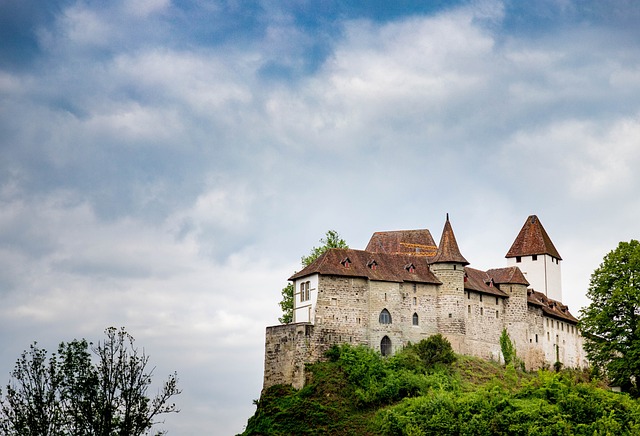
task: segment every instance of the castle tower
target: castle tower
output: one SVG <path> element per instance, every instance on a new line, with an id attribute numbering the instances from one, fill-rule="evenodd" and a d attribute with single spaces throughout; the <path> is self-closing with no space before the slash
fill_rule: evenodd
<path id="1" fill-rule="evenodd" d="M 531 288 L 546 295 L 550 299 L 562 301 L 561 276 L 561 270 L 560 263 L 562 259 L 547 233 L 536 215 L 531 215 L 526 220 L 520 232 L 506 255 L 508 266 L 517 266 L 524 274 Z"/>
<path id="2" fill-rule="evenodd" d="M 463 346 L 466 332 L 465 317 L 465 306 L 462 302 L 464 297 L 464 267 L 470 263 L 461 254 L 447 213 L 446 220 L 439 245 L 435 256 L 429 260 L 431 270 L 442 283 L 438 294 L 437 305 L 437 319 L 438 329 L 451 343 L 455 351 L 464 352 Z"/>

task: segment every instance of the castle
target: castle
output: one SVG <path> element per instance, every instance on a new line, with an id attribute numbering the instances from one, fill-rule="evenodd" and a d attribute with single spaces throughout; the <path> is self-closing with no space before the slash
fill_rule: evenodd
<path id="1" fill-rule="evenodd" d="M 529 216 L 506 255 L 507 267 L 482 271 L 468 267 L 469 263 L 461 253 L 448 214 L 438 246 L 427 229 L 374 233 L 365 250 L 345 249 L 330 249 L 289 279 L 294 285 L 293 323 L 266 328 L 264 388 L 277 384 L 291 384 L 298 389 L 305 383 L 305 363 L 317 361 L 330 346 L 341 343 L 362 344 L 378 350 L 384 355 L 390 355 L 410 342 L 414 343 L 438 333 L 447 338 L 456 352 L 498 361 L 502 359 L 499 339 L 503 329 L 507 331 L 527 369 L 546 367 L 560 361 L 565 367 L 584 367 L 587 363 L 576 319 L 562 303 L 561 276 L 561 257 L 537 216 Z"/>

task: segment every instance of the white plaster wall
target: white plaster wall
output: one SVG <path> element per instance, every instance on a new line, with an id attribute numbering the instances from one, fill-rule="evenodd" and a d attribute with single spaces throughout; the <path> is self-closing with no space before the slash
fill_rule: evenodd
<path id="1" fill-rule="evenodd" d="M 304 322 L 315 323 L 315 311 L 318 295 L 318 274 L 313 275 L 295 280 L 294 285 L 294 307 L 293 316 L 294 314 L 293 322 L 296 323 Z M 310 299 L 305 301 L 300 301 L 300 284 L 308 281 L 310 282 Z"/>
<path id="2" fill-rule="evenodd" d="M 546 255 L 538 255 L 536 261 L 532 261 L 532 256 L 521 256 L 521 263 L 517 263 L 515 257 L 507 259 L 507 266 L 518 266 L 525 276 L 530 285 L 529 287 L 539 292 L 545 293 L 546 297 L 562 302 L 561 261 L 559 259 L 557 264 L 552 256 Z"/>

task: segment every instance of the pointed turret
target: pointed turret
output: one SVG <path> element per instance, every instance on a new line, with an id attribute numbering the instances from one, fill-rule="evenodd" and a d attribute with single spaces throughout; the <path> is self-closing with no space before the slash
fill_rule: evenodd
<path id="1" fill-rule="evenodd" d="M 542 255 L 546 254 L 562 261 L 562 259 L 547 233 L 536 215 L 531 215 L 526 220 L 520 232 L 505 257 L 509 258 L 514 257 L 521 256 Z"/>
<path id="2" fill-rule="evenodd" d="M 430 261 L 430 263 L 460 263 L 467 266 L 469 263 L 460 252 L 452 227 L 449 220 L 449 216 L 447 212 L 446 220 L 439 245 L 435 256 Z"/>

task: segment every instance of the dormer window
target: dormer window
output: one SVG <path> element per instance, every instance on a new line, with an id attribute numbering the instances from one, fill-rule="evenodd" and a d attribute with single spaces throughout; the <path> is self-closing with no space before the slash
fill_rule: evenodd
<path id="1" fill-rule="evenodd" d="M 405 265 L 405 270 L 406 270 L 410 273 L 415 273 L 415 267 L 412 263 L 410 264 Z"/>
<path id="2" fill-rule="evenodd" d="M 343 267 L 348 268 L 349 268 L 351 264 L 351 260 L 347 257 L 340 262 Z"/>
<path id="3" fill-rule="evenodd" d="M 376 261 L 372 259 L 367 264 L 368 267 L 373 270 L 377 270 L 376 269 L 378 265 Z"/>

